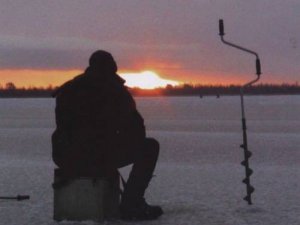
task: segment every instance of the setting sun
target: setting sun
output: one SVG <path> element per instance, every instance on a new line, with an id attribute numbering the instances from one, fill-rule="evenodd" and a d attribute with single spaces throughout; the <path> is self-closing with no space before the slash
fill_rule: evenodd
<path id="1" fill-rule="evenodd" d="M 126 86 L 131 87 L 138 87 L 144 89 L 152 89 L 162 87 L 164 87 L 168 85 L 172 85 L 175 86 L 179 84 L 179 82 L 171 80 L 164 79 L 154 72 L 150 71 L 142 71 L 144 72 L 136 73 L 121 73 L 120 76 L 126 80 Z"/>

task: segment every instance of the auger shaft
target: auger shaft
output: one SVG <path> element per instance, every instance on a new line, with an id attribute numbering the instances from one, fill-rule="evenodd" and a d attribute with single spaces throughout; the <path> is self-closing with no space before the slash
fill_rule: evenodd
<path id="1" fill-rule="evenodd" d="M 243 181 L 246 185 L 246 191 L 247 195 L 244 199 L 250 205 L 252 204 L 252 200 L 251 195 L 254 191 L 254 188 L 251 186 L 250 181 L 250 176 L 252 175 L 253 171 L 249 166 L 249 158 L 250 158 L 252 154 L 248 149 L 247 130 L 246 120 L 245 115 L 244 104 L 244 100 L 243 89 L 241 89 L 241 104 L 242 116 L 242 120 L 243 140 L 243 144 L 240 145 L 240 146 L 244 151 L 244 161 L 241 162 L 241 166 L 242 164 L 245 168 L 245 171 L 246 177 Z"/>
<path id="2" fill-rule="evenodd" d="M 243 144 L 239 146 L 244 150 L 244 159 L 245 160 L 240 163 L 245 167 L 245 171 L 246 177 L 242 182 L 246 184 L 246 188 L 247 194 L 245 198 L 244 196 L 244 200 L 248 202 L 249 206 L 250 205 L 252 204 L 252 200 L 251 195 L 254 191 L 255 190 L 253 186 L 251 186 L 250 181 L 250 177 L 253 173 L 253 171 L 249 166 L 249 159 L 252 155 L 248 148 L 247 131 L 244 103 L 244 88 L 250 86 L 256 82 L 260 79 L 261 71 L 261 66 L 259 57 L 257 53 L 253 51 L 237 45 L 224 40 L 224 25 L 223 20 L 219 20 L 219 34 L 221 37 L 221 41 L 225 44 L 238 49 L 254 55 L 256 56 L 256 62 L 255 60 L 257 78 L 243 85 L 240 89 L 241 107 L 242 119 L 243 143 Z"/>

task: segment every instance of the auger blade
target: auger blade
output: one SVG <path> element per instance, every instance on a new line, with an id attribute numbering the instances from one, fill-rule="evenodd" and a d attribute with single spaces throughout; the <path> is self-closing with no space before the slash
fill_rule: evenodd
<path id="1" fill-rule="evenodd" d="M 245 151 L 245 155 L 248 160 L 252 155 L 252 152 L 248 151 Z"/>
<path id="2" fill-rule="evenodd" d="M 249 205 L 253 204 L 252 203 L 251 197 L 252 196 L 248 195 L 242 199 L 244 199 L 244 200 L 248 202 Z"/>
<path id="3" fill-rule="evenodd" d="M 253 174 L 253 170 L 249 168 L 247 168 L 246 172 L 246 176 L 249 177 Z"/>
<path id="4" fill-rule="evenodd" d="M 250 182 L 249 178 L 245 178 L 245 180 L 244 178 L 242 182 L 248 185 L 250 184 Z"/>
<path id="5" fill-rule="evenodd" d="M 250 195 L 251 194 L 255 191 L 255 188 L 253 186 L 249 185 L 249 187 L 247 191 Z"/>
<path id="6" fill-rule="evenodd" d="M 246 161 L 245 160 L 241 162 L 242 167 L 243 166 L 246 166 Z"/>

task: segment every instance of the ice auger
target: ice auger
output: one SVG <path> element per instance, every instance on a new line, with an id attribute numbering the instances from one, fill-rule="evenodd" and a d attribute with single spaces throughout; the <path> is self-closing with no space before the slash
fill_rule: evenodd
<path id="1" fill-rule="evenodd" d="M 249 82 L 241 86 L 240 90 L 241 106 L 242 121 L 243 139 L 243 144 L 239 146 L 244 150 L 244 159 L 245 160 L 240 163 L 245 167 L 245 171 L 246 177 L 242 182 L 246 184 L 246 188 L 247 194 L 245 198 L 244 196 L 244 200 L 248 202 L 249 205 L 253 204 L 252 203 L 251 195 L 254 191 L 254 187 L 250 185 L 250 177 L 253 173 L 253 171 L 249 166 L 249 158 L 251 157 L 252 153 L 248 150 L 247 135 L 247 130 L 245 114 L 244 103 L 244 90 L 245 88 L 250 86 L 256 82 L 260 79 L 261 71 L 261 66 L 259 57 L 257 53 L 253 51 L 249 50 L 245 48 L 229 42 L 225 41 L 224 38 L 225 33 L 224 32 L 224 24 L 222 19 L 220 19 L 219 22 L 219 34 L 223 43 L 230 46 L 249 53 L 255 55 L 256 57 L 255 66 L 256 64 L 256 75 L 257 75 L 256 79 L 252 80 Z"/>

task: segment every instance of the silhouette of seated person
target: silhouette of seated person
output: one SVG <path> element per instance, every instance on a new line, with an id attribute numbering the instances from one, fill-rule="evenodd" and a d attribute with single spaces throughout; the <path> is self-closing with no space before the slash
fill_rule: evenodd
<path id="1" fill-rule="evenodd" d="M 89 58 L 89 66 L 84 73 L 67 82 L 60 87 L 54 94 L 56 98 L 56 121 L 57 127 L 52 136 L 53 158 L 55 164 L 71 177 L 75 174 L 88 174 L 93 175 L 101 174 L 110 175 L 114 173 L 118 168 L 133 164 L 129 177 L 125 186 L 121 201 L 120 208 L 121 217 L 126 220 L 149 220 L 158 218 L 163 212 L 161 207 L 148 205 L 144 198 L 145 191 L 148 186 L 153 174 L 159 154 L 159 144 L 155 139 L 146 137 L 144 122 L 143 118 L 137 110 L 135 101 L 127 89 L 124 85 L 125 81 L 116 74 L 117 70 L 117 66 L 111 54 L 102 50 L 98 50 Z"/>

